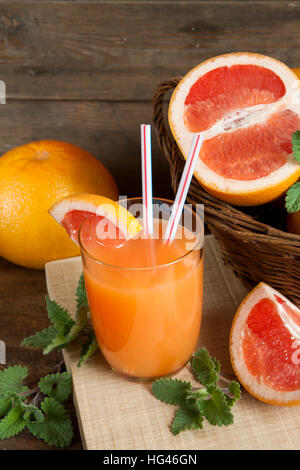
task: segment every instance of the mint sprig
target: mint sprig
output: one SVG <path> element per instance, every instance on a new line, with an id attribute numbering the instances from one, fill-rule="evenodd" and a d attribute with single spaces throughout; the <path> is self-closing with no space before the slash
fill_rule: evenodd
<path id="1" fill-rule="evenodd" d="M 83 274 L 81 274 L 76 291 L 76 317 L 75 322 L 71 317 L 70 313 L 55 301 L 46 296 L 46 304 L 50 326 L 37 333 L 24 339 L 20 345 L 24 346 L 43 349 L 43 354 L 48 354 L 54 349 L 64 349 L 71 343 L 81 337 L 85 337 L 80 355 L 78 366 L 81 365 L 99 349 L 92 328 L 89 323 L 88 318 L 88 305 L 85 287 Z M 0 404 L 0 412 L 1 410 L 1 402 Z"/>
<path id="2" fill-rule="evenodd" d="M 73 437 L 73 429 L 71 420 L 68 412 L 64 407 L 62 403 L 69 397 L 72 391 L 72 387 L 71 374 L 66 372 L 47 375 L 40 380 L 37 388 L 31 390 L 22 383 L 27 378 L 28 372 L 26 367 L 17 366 L 9 367 L 0 372 L 0 401 L 2 402 L 0 426 L 0 439 L 7 439 L 17 435 L 26 428 L 36 437 L 43 440 L 50 445 L 61 447 L 69 446 Z"/>
<path id="3" fill-rule="evenodd" d="M 300 210 L 300 182 L 297 182 L 289 188 L 286 194 L 285 201 L 285 206 L 288 213 L 292 213 L 296 212 Z M 292 134 L 292 149 L 295 160 L 300 163 L 300 130 L 298 130 Z"/>
<path id="4" fill-rule="evenodd" d="M 153 394 L 156 398 L 165 403 L 181 406 L 177 410 L 175 414 L 171 429 L 174 435 L 178 434 L 182 431 L 189 429 L 201 429 L 205 418 L 212 425 L 223 426 L 227 426 L 233 423 L 234 417 L 231 410 L 234 404 L 241 397 L 240 386 L 237 381 L 232 381 L 229 385 L 228 389 L 221 389 L 218 385 L 220 369 L 220 363 L 214 358 L 210 356 L 206 348 L 201 348 L 192 357 L 190 361 L 191 370 L 196 379 L 202 386 L 198 388 L 193 387 L 191 383 L 175 379 L 160 379 L 156 380 L 152 387 Z"/>
<path id="5" fill-rule="evenodd" d="M 35 436 L 49 444 L 59 447 L 66 447 L 70 445 L 73 435 L 72 423 L 68 412 L 63 405 L 72 392 L 72 385 L 71 376 L 68 372 L 50 374 L 42 378 L 35 389 L 31 390 L 22 382 L 27 378 L 28 372 L 27 368 L 17 365 L 0 371 L 0 439 L 6 439 L 16 435 L 26 428 Z M 98 350 L 96 338 L 88 319 L 88 305 L 83 274 L 81 274 L 76 291 L 76 317 L 74 322 L 69 312 L 55 301 L 46 296 L 46 306 L 50 323 L 49 327 L 23 340 L 21 345 L 43 349 L 43 353 L 47 354 L 54 349 L 62 349 L 82 337 L 84 338 L 80 355 L 79 366 L 81 365 Z"/>
<path id="6" fill-rule="evenodd" d="M 6 439 L 16 435 L 26 428 L 36 437 L 43 440 L 50 445 L 64 448 L 70 445 L 73 437 L 73 429 L 71 420 L 68 412 L 63 405 L 72 392 L 72 386 L 71 375 L 66 372 L 49 374 L 42 378 L 35 389 L 31 390 L 22 382 L 27 378 L 28 372 L 27 368 L 17 365 L 0 371 L 0 439 Z M 88 319 L 88 305 L 83 274 L 81 274 L 76 291 L 76 317 L 74 322 L 69 312 L 55 301 L 46 296 L 46 306 L 50 323 L 49 327 L 23 340 L 21 345 L 25 346 L 43 349 L 43 353 L 47 354 L 54 349 L 62 349 L 82 337 L 86 339 L 83 342 L 78 365 L 81 365 L 98 350 L 96 338 Z"/>

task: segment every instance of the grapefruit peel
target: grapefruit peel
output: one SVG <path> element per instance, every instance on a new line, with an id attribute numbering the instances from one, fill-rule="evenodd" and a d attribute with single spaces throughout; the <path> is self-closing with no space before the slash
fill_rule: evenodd
<path id="1" fill-rule="evenodd" d="M 127 240 L 135 236 L 142 230 L 142 226 L 134 216 L 122 206 L 116 202 L 100 195 L 88 194 L 78 194 L 64 198 L 52 205 L 49 211 L 50 215 L 61 225 L 66 229 L 71 239 L 78 244 L 78 232 L 81 224 L 85 218 L 91 215 L 96 215 L 108 221 L 120 230 L 121 236 Z M 68 219 L 68 215 L 77 220 L 73 229 L 69 229 L 72 225 L 72 220 Z"/>

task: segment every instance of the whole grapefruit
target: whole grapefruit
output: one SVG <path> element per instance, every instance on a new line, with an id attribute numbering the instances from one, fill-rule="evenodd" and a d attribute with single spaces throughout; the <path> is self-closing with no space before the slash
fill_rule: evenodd
<path id="1" fill-rule="evenodd" d="M 65 230 L 55 222 L 48 212 L 49 208 L 58 200 L 75 193 L 97 193 L 115 200 L 119 196 L 115 181 L 104 165 L 88 152 L 73 144 L 51 140 L 43 140 L 34 142 L 12 149 L 0 158 L 0 255 L 10 261 L 29 268 L 43 269 L 47 261 L 79 255 L 79 248 L 68 236 Z"/>

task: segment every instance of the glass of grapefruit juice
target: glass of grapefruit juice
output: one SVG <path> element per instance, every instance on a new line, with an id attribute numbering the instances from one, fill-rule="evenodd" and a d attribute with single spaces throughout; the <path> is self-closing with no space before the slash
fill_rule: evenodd
<path id="1" fill-rule="evenodd" d="M 83 222 L 79 233 L 79 237 L 87 295 L 93 326 L 100 349 L 112 369 L 122 375 L 132 379 L 149 380 L 172 374 L 180 370 L 189 360 L 197 344 L 201 323 L 203 279 L 203 225 L 198 214 L 186 206 L 183 211 L 184 226 L 179 226 L 174 240 L 167 245 L 162 239 L 163 232 L 166 227 L 173 202 L 163 199 L 153 199 L 154 217 L 154 236 L 146 238 L 142 231 L 134 238 L 118 245 L 99 241 L 96 234 L 97 219 L 90 217 Z M 119 202 L 135 215 L 142 218 L 143 207 L 141 198 L 123 200 Z M 197 232 L 193 227 L 198 227 Z"/>

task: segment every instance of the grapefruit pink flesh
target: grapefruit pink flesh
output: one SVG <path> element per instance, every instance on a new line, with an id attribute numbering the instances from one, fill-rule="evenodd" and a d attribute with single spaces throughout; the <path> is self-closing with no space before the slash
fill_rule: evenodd
<path id="1" fill-rule="evenodd" d="M 269 115 L 267 120 L 259 123 L 259 109 L 253 107 L 274 103 L 284 96 L 286 89 L 280 77 L 274 72 L 262 66 L 241 64 L 237 65 L 219 67 L 208 72 L 199 78 L 192 86 L 185 100 L 184 123 L 188 131 L 196 133 L 212 128 L 221 119 L 225 119 L 223 131 L 204 142 L 200 153 L 200 157 L 207 167 L 222 177 L 240 180 L 253 180 L 266 176 L 282 167 L 287 161 L 287 154 L 291 153 L 291 136 L 300 126 L 300 118 L 293 111 L 286 109 Z M 228 118 L 228 126 L 226 129 L 226 118 Z"/>
<path id="2" fill-rule="evenodd" d="M 108 247 L 114 247 L 118 246 L 125 241 L 125 237 L 117 227 L 110 221 L 101 216 L 88 211 L 78 210 L 73 210 L 66 213 L 61 223 L 61 224 L 66 230 L 70 237 L 78 242 L 78 236 L 79 230 L 83 222 L 88 219 L 84 225 L 84 229 L 82 232 L 82 237 L 84 242 L 88 237 L 95 237 L 95 242 Z M 101 236 L 97 238 L 97 228 L 101 230 Z M 101 225 L 97 224 L 101 223 Z"/>
<path id="3" fill-rule="evenodd" d="M 282 304 L 284 308 L 294 322 L 300 325 L 300 317 L 298 311 L 288 306 L 282 298 L 276 297 L 277 302 L 265 297 L 260 300 L 252 309 L 247 319 L 247 327 L 245 330 L 242 344 L 242 348 L 245 362 L 249 372 L 258 379 L 257 381 L 277 391 L 294 391 L 300 389 L 300 367 L 294 357 L 295 351 L 295 339 L 285 324 L 278 311 L 278 303 Z"/>
<path id="4" fill-rule="evenodd" d="M 197 81 L 191 88 L 189 93 L 186 98 L 185 103 L 186 106 L 185 115 L 186 124 L 191 132 L 200 132 L 212 126 L 217 120 L 222 118 L 233 111 L 260 104 L 267 104 L 275 102 L 285 94 L 286 89 L 281 79 L 272 71 L 261 66 L 253 65 L 243 65 L 239 65 L 225 66 L 214 69 L 202 76 Z"/>
<path id="5" fill-rule="evenodd" d="M 204 142 L 201 150 L 200 157 L 207 166 L 216 173 L 224 177 L 240 180 L 253 180 L 267 175 L 283 166 L 287 160 L 287 153 L 291 153 L 292 149 L 291 144 L 291 137 L 294 132 L 300 128 L 300 119 L 296 114 L 289 110 L 285 110 L 280 113 L 274 114 L 269 118 L 265 124 L 261 123 L 244 128 L 238 129 L 233 132 L 227 132 L 216 136 Z"/>

